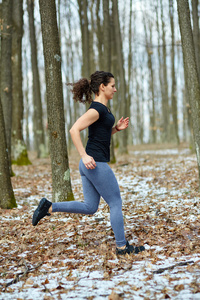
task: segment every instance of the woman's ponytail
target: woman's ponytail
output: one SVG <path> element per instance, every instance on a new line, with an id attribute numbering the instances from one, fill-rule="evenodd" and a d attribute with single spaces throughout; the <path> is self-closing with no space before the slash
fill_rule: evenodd
<path id="1" fill-rule="evenodd" d="M 74 83 L 69 83 L 66 85 L 71 85 L 72 87 L 73 99 L 82 103 L 86 103 L 87 102 L 91 103 L 93 101 L 92 96 L 92 92 L 90 84 L 90 81 L 87 80 L 89 79 L 83 78 Z"/>

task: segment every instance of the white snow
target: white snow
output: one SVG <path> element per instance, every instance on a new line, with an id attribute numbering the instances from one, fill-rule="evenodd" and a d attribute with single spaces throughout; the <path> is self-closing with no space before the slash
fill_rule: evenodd
<path id="1" fill-rule="evenodd" d="M 151 257 L 147 256 L 143 261 L 135 261 L 131 268 L 118 272 L 110 279 L 106 279 L 102 270 L 90 271 L 89 266 L 87 271 L 83 271 L 76 269 L 72 270 L 71 276 L 75 278 L 74 280 L 68 280 L 69 270 L 66 271 L 64 266 L 58 271 L 47 263 L 42 265 L 41 270 L 45 270 L 45 274 L 37 277 L 29 276 L 25 282 L 21 280 L 17 283 L 10 286 L 6 292 L 0 293 L 0 299 L 4 300 L 17 299 L 39 300 L 44 299 L 94 299 L 96 300 L 107 299 L 113 290 L 124 299 L 132 299 L 136 300 L 145 299 L 163 299 L 167 295 L 172 299 L 180 300 L 185 299 L 189 300 L 200 299 L 200 253 L 186 256 L 180 254 L 179 258 L 169 257 L 165 256 L 164 247 L 156 246 L 149 246 L 147 243 L 145 246 L 147 250 L 154 250 L 161 260 L 152 263 Z M 134 167 L 130 176 L 126 176 L 129 166 L 124 166 L 122 170 L 118 173 L 118 168 L 114 169 L 119 184 L 124 205 L 128 206 L 147 207 L 146 214 L 153 216 L 157 213 L 163 213 L 169 209 L 175 209 L 179 215 L 180 219 L 175 221 L 178 225 L 186 220 L 192 222 L 196 221 L 200 217 L 199 202 L 199 196 L 190 198 L 190 185 L 188 184 L 183 188 L 176 187 L 176 182 L 171 182 L 172 186 L 168 189 L 155 181 L 153 177 L 144 173 L 156 166 L 144 165 L 138 169 Z M 142 155 L 178 155 L 177 164 L 184 160 L 183 166 L 188 164 L 194 167 L 195 163 L 195 156 L 189 154 L 189 150 L 168 149 L 170 150 L 142 151 Z M 182 262 L 191 260 L 195 261 L 197 267 L 191 271 L 187 266 L 178 266 L 171 270 L 167 270 L 160 274 L 153 274 L 154 271 L 160 268 L 164 268 Z M 110 228 L 109 213 L 101 209 L 105 205 L 101 200 L 99 212 L 89 219 L 95 222 L 96 218 L 101 218 L 105 221 L 106 227 Z M 143 219 L 143 215 L 136 215 L 133 208 L 130 215 L 124 216 L 125 220 L 129 220 L 125 230 L 131 229 L 130 224 L 130 220 L 132 220 L 131 226 L 135 225 L 138 217 Z M 34 195 L 27 197 L 27 201 L 32 204 L 32 212 L 37 205 Z M 165 162 L 169 159 L 165 157 L 162 165 L 155 168 L 163 172 L 163 181 L 165 178 Z M 76 245 L 73 242 L 73 234 L 67 232 L 67 238 L 72 240 L 72 244 L 66 249 L 75 249 Z M 81 179 L 74 178 L 71 183 L 81 186 Z M 67 290 L 63 293 L 59 293 L 58 285 Z M 117 265 L 120 261 L 116 258 L 109 262 Z M 192 291 L 191 286 L 192 283 L 197 286 L 196 293 Z M 184 215 L 186 208 L 191 208 L 191 213 Z M 0 217 L 0 223 L 11 218 L 4 217 Z M 69 221 L 69 216 L 67 219 L 64 214 L 60 221 Z M 0 285 L 6 282 L 1 275 L 0 280 Z M 67 259 L 62 262 L 65 264 L 74 260 Z M 133 153 L 139 157 L 141 152 L 136 151 Z M 188 199 L 181 197 L 188 192 Z M 84 216 L 81 221 L 88 220 L 88 216 Z M 26 257 L 26 250 L 20 257 Z M 49 221 L 54 222 L 54 216 L 52 216 Z M 11 220 L 18 220 L 17 215 Z M 43 284 L 47 278 L 49 283 Z M 199 205 L 194 206 L 190 203 L 196 203 Z M 129 191 L 128 198 L 125 194 Z M 103 264 L 100 259 L 99 265 Z M 19 201 L 18 206 L 22 204 Z M 96 259 L 94 255 L 94 264 Z M 138 241 L 133 239 L 132 242 Z M 49 195 L 49 191 L 45 194 Z M 7 279 L 7 283 L 11 280 Z"/>

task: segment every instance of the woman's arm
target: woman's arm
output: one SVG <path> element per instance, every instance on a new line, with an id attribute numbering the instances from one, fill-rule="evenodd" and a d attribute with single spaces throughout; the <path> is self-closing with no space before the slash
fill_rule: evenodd
<path id="1" fill-rule="evenodd" d="M 87 169 L 94 169 L 96 166 L 96 164 L 93 158 L 87 154 L 81 140 L 80 133 L 83 130 L 99 119 L 99 113 L 94 109 L 89 109 L 86 113 L 81 116 L 74 124 L 70 130 L 71 137 L 74 144 L 81 157 L 83 162 Z"/>
<path id="2" fill-rule="evenodd" d="M 128 117 L 124 119 L 123 120 L 123 116 L 117 123 L 115 127 L 112 128 L 112 134 L 114 134 L 119 131 L 123 130 L 127 128 L 129 124 L 129 117 Z"/>

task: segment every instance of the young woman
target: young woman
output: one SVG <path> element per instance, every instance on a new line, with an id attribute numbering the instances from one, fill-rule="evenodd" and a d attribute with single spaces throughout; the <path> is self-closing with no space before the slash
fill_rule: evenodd
<path id="1" fill-rule="evenodd" d="M 123 217 L 122 212 L 122 201 L 118 184 L 114 174 L 108 163 L 110 159 L 110 145 L 111 135 L 128 127 L 129 122 L 129 118 L 121 118 L 114 127 L 115 119 L 109 108 L 107 107 L 109 100 L 111 100 L 116 90 L 114 77 L 111 73 L 102 71 L 97 71 L 91 75 L 89 82 L 85 77 L 72 85 L 72 91 L 74 100 L 82 102 L 91 102 L 90 108 L 76 121 L 70 130 L 72 140 L 81 157 L 79 168 L 82 180 L 84 197 L 84 202 L 75 201 L 52 203 L 43 197 L 33 215 L 32 223 L 34 226 L 45 216 L 55 212 L 61 212 L 87 214 L 94 214 L 98 208 L 101 195 L 110 208 L 110 216 L 111 224 L 116 240 L 116 251 L 117 255 L 124 254 L 137 253 L 146 249 L 142 246 L 134 247 L 128 243 L 125 238 Z M 86 150 L 83 146 L 80 136 L 80 132 L 88 127 L 89 129 L 89 135 Z M 92 93 L 96 94 L 94 100 L 92 98 Z"/>

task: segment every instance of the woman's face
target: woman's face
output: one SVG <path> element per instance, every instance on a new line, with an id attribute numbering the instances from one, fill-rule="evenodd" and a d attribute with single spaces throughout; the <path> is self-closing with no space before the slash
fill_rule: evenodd
<path id="1" fill-rule="evenodd" d="M 113 98 L 115 92 L 117 91 L 115 85 L 115 79 L 111 77 L 110 80 L 110 81 L 107 86 L 104 86 L 104 92 L 107 99 L 109 100 Z"/>

